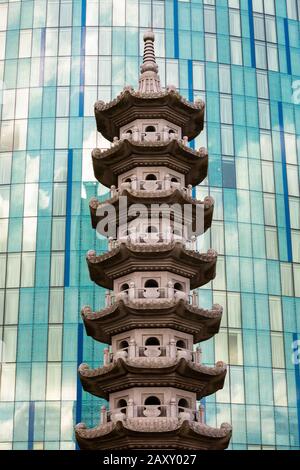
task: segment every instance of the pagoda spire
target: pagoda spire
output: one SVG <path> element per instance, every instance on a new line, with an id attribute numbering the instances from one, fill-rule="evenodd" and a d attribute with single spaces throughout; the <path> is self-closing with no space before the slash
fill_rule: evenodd
<path id="1" fill-rule="evenodd" d="M 155 54 L 154 49 L 154 42 L 155 38 L 153 32 L 149 31 L 150 32 L 145 33 L 143 38 L 144 40 L 144 48 L 143 63 L 141 66 L 141 75 L 139 81 L 139 92 L 145 94 L 160 93 L 162 90 L 160 83 L 160 79 L 158 73 L 158 66 L 156 62 Z"/>

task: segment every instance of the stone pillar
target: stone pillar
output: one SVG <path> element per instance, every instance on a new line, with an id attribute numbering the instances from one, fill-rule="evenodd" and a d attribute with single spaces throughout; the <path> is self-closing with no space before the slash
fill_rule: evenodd
<path id="1" fill-rule="evenodd" d="M 174 398 L 172 398 L 170 402 L 170 417 L 173 418 L 177 418 L 178 416 L 177 410 L 176 399 Z"/>
<path id="2" fill-rule="evenodd" d="M 174 298 L 174 285 L 172 281 L 168 281 L 167 288 L 167 295 L 168 299 L 173 300 Z"/>
<path id="3" fill-rule="evenodd" d="M 129 301 L 131 301 L 135 299 L 135 284 L 134 282 L 130 282 L 129 284 L 129 288 L 128 295 Z"/>
<path id="4" fill-rule="evenodd" d="M 192 304 L 194 307 L 198 307 L 198 294 L 196 290 L 194 290 L 192 294 Z"/>
<path id="5" fill-rule="evenodd" d="M 171 182 L 170 175 L 168 174 L 166 174 L 164 178 L 164 187 L 163 189 L 167 191 L 168 190 L 170 190 L 171 186 Z"/>
<path id="6" fill-rule="evenodd" d="M 132 176 L 131 187 L 133 191 L 137 191 L 138 189 L 138 185 L 137 176 L 135 175 Z"/>
<path id="7" fill-rule="evenodd" d="M 196 236 L 192 236 L 191 239 L 191 246 L 192 250 L 194 250 L 195 252 L 196 248 Z"/>
<path id="8" fill-rule="evenodd" d="M 167 226 L 163 225 L 162 229 L 163 231 L 163 236 L 166 242 L 170 242 L 172 239 L 172 234 L 170 225 L 168 224 Z"/>
<path id="9" fill-rule="evenodd" d="M 112 185 L 111 188 L 111 196 L 112 198 L 116 196 L 117 193 L 116 186 Z"/>
<path id="10" fill-rule="evenodd" d="M 203 404 L 200 403 L 199 408 L 198 414 L 199 418 L 199 422 L 203 424 L 205 424 L 205 409 L 203 405 Z"/>
<path id="11" fill-rule="evenodd" d="M 197 364 L 201 364 L 202 362 L 202 350 L 198 345 L 195 352 L 195 363 Z"/>
<path id="12" fill-rule="evenodd" d="M 110 252 L 113 248 L 113 237 L 109 237 L 108 242 L 108 248 Z"/>
<path id="13" fill-rule="evenodd" d="M 188 137 L 187 136 L 183 136 L 183 144 L 186 146 L 188 146 Z"/>
<path id="14" fill-rule="evenodd" d="M 134 339 L 132 339 L 129 341 L 128 354 L 129 359 L 137 357 L 136 356 L 136 343 Z"/>
<path id="15" fill-rule="evenodd" d="M 100 417 L 100 423 L 102 424 L 106 424 L 107 422 L 107 410 L 104 404 L 101 408 Z"/>
<path id="16" fill-rule="evenodd" d="M 170 344 L 170 358 L 175 360 L 177 355 L 176 344 L 176 343 L 175 339 L 171 339 Z"/>
<path id="17" fill-rule="evenodd" d="M 128 401 L 127 410 L 127 418 L 133 418 L 134 416 L 134 404 L 133 399 L 129 399 Z"/>
<path id="18" fill-rule="evenodd" d="M 114 137 L 113 140 L 113 146 L 117 145 L 119 142 L 119 138 L 118 137 Z"/>
<path id="19" fill-rule="evenodd" d="M 193 189 L 192 185 L 188 185 L 187 192 L 187 196 L 191 198 L 192 196 L 192 187 Z"/>
<path id="20" fill-rule="evenodd" d="M 107 366 L 108 365 L 110 361 L 109 360 L 109 349 L 107 348 L 105 348 L 103 354 L 103 362 L 104 366 Z"/>
<path id="21" fill-rule="evenodd" d="M 111 306 L 111 294 L 109 290 L 107 290 L 105 294 L 105 307 L 107 307 Z"/>
<path id="22" fill-rule="evenodd" d="M 133 127 L 132 130 L 132 139 L 135 143 L 136 142 L 140 140 L 139 131 L 138 127 Z"/>
<path id="23" fill-rule="evenodd" d="M 168 141 L 169 139 L 169 132 L 168 127 L 164 126 L 166 127 L 163 127 L 162 134 L 162 140 L 164 141 Z"/>

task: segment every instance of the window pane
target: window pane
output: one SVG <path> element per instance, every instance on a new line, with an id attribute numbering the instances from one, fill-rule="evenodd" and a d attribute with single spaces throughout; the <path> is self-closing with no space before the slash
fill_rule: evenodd
<path id="1" fill-rule="evenodd" d="M 271 333 L 271 337 L 272 357 L 272 364 L 274 368 L 283 368 L 285 367 L 284 352 L 283 335 L 279 333 Z"/>
<path id="2" fill-rule="evenodd" d="M 12 155 L 9 153 L 1 153 L 0 156 L 0 184 L 2 185 L 6 184 L 10 184 L 11 178 L 11 171 Z"/>
<path id="3" fill-rule="evenodd" d="M 53 218 L 52 223 L 52 250 L 56 251 L 60 251 L 64 250 L 65 246 L 65 218 Z"/>
<path id="4" fill-rule="evenodd" d="M 282 318 L 281 299 L 276 297 L 270 297 L 269 302 L 270 320 L 271 330 L 276 331 L 282 331 L 283 329 Z"/>
<path id="5" fill-rule="evenodd" d="M 60 326 L 56 326 L 50 325 L 48 331 L 48 361 L 60 361 L 61 359 L 62 345 L 62 327 Z"/>
<path id="6" fill-rule="evenodd" d="M 52 253 L 51 262 L 51 286 L 63 286 L 64 282 L 64 253 Z"/>
<path id="7" fill-rule="evenodd" d="M 35 253 L 23 253 L 22 258 L 22 267 L 21 282 L 21 286 L 24 287 L 33 287 L 34 285 L 35 273 Z"/>
<path id="8" fill-rule="evenodd" d="M 19 290 L 13 289 L 7 289 L 6 291 L 5 302 L 5 324 L 16 324 L 18 323 L 18 319 L 19 297 Z"/>
<path id="9" fill-rule="evenodd" d="M 63 312 L 64 304 L 63 306 L 64 298 L 64 294 L 63 289 L 51 289 L 50 292 L 50 296 L 49 317 L 49 323 L 61 323 L 63 319 Z"/>
<path id="10" fill-rule="evenodd" d="M 37 222 L 37 218 L 24 218 L 23 225 L 23 251 L 35 251 L 36 247 L 36 236 Z"/>
<path id="11" fill-rule="evenodd" d="M 228 342 L 229 340 L 228 346 L 229 344 L 229 358 L 230 364 L 237 365 L 243 365 L 243 358 L 242 345 L 241 332 L 232 330 L 229 333 Z"/>
<path id="12" fill-rule="evenodd" d="M 13 254 L 8 254 L 7 261 L 7 277 L 6 284 L 8 288 L 11 287 L 19 287 L 20 270 L 21 262 L 21 257 L 20 253 L 11 253 Z"/>

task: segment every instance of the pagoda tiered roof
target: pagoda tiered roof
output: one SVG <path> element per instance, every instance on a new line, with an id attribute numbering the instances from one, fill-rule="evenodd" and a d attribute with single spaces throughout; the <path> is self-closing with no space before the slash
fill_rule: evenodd
<path id="1" fill-rule="evenodd" d="M 124 243 L 120 243 L 119 246 L 111 251 L 99 256 L 93 251 L 88 252 L 87 257 L 87 262 L 91 280 L 97 284 L 108 289 L 113 289 L 113 281 L 119 277 L 135 272 L 142 271 L 159 271 L 163 270 L 177 274 L 187 278 L 190 280 L 191 289 L 195 289 L 204 285 L 215 278 L 216 272 L 217 253 L 213 250 L 208 250 L 207 254 L 201 254 L 195 251 L 185 249 L 182 242 L 177 242 L 173 241 L 169 243 L 159 244 L 135 244 L 130 242 Z"/>
<path id="2" fill-rule="evenodd" d="M 227 369 L 225 363 L 219 363 L 214 367 L 208 367 L 201 364 L 196 364 L 183 358 L 179 359 L 173 359 L 169 357 L 139 357 L 125 360 L 120 358 L 113 362 L 105 366 L 94 369 L 90 369 L 87 364 L 82 364 L 79 368 L 79 375 L 84 390 L 100 398 L 108 399 L 110 393 L 133 387 L 172 387 L 196 393 L 198 400 L 210 395 L 223 388 L 225 378 Z"/>
<path id="3" fill-rule="evenodd" d="M 119 136 L 121 127 L 126 125 L 137 119 L 164 119 L 182 128 L 182 135 L 187 136 L 188 140 L 192 140 L 203 130 L 205 105 L 201 99 L 192 104 L 179 94 L 175 87 L 171 86 L 164 90 L 153 92 L 149 92 L 135 91 L 131 86 L 126 86 L 122 92 L 115 99 L 108 103 L 101 101 L 97 101 L 94 108 L 98 131 L 109 141 L 113 141 L 114 137 Z"/>
<path id="4" fill-rule="evenodd" d="M 139 301 L 125 301 L 120 299 L 110 306 L 98 312 L 92 312 L 91 307 L 84 307 L 81 312 L 87 334 L 96 340 L 110 345 L 112 336 L 136 328 L 168 328 L 194 335 L 194 344 L 207 340 L 214 336 L 219 331 L 223 310 L 220 305 L 214 305 L 211 310 L 207 310 L 193 306 L 182 299 L 178 300 L 162 299 L 139 299 Z"/>
<path id="5" fill-rule="evenodd" d="M 75 430 L 77 442 L 82 450 L 113 450 L 146 449 L 207 450 L 223 450 L 227 448 L 232 434 L 232 429 L 230 425 L 225 423 L 219 428 L 213 428 L 205 424 L 198 422 L 186 420 L 179 420 L 175 418 L 154 418 L 150 420 L 132 418 L 128 418 L 122 421 L 111 421 L 107 423 L 91 429 L 87 429 L 85 424 L 81 423 L 77 425 Z"/>
<path id="6" fill-rule="evenodd" d="M 195 186 L 201 183 L 207 176 L 208 164 L 208 154 L 206 148 L 201 148 L 197 151 L 185 145 L 179 139 L 174 139 L 167 142 L 137 142 L 125 139 L 126 140 L 120 140 L 107 150 L 93 149 L 92 156 L 94 173 L 97 180 L 102 184 L 108 187 L 118 184 L 118 175 L 135 168 L 139 166 L 165 166 L 184 175 L 185 175 L 185 184 Z"/>

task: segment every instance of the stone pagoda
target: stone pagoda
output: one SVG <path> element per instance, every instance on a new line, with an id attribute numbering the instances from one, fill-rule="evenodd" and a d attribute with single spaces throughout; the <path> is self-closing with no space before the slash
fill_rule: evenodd
<path id="1" fill-rule="evenodd" d="M 199 307 L 197 289 L 215 278 L 217 254 L 213 249 L 202 255 L 196 251 L 196 237 L 204 233 L 211 226 L 214 202 L 209 196 L 202 201 L 195 200 L 192 189 L 207 177 L 208 155 L 205 149 L 193 150 L 187 144 L 203 130 L 205 104 L 200 100 L 193 104 L 181 97 L 174 86 L 161 88 L 154 51 L 154 34 L 150 32 L 144 35 L 144 52 L 138 91 L 127 85 L 120 95 L 108 104 L 98 101 L 95 105 L 97 128 L 112 144 L 108 150 L 95 149 L 92 153 L 94 172 L 97 180 L 111 191 L 110 198 L 103 203 L 93 198 L 90 202 L 92 227 L 107 235 L 105 219 L 113 208 L 117 216 L 116 236 L 108 236 L 108 252 L 98 256 L 93 250 L 87 253 L 87 262 L 91 280 L 106 290 L 105 309 L 94 313 L 89 306 L 81 310 L 87 334 L 95 340 L 110 345 L 104 350 L 103 365 L 93 370 L 85 363 L 79 366 L 80 379 L 84 390 L 109 402 L 109 409 L 102 407 L 98 426 L 89 430 L 83 422 L 76 425 L 76 438 L 80 448 L 85 450 L 158 449 L 219 450 L 227 448 L 231 435 L 231 426 L 225 423 L 216 429 L 205 424 L 205 410 L 200 400 L 222 388 L 226 374 L 226 365 L 220 361 L 213 368 L 203 365 L 199 343 L 213 337 L 219 330 L 223 308 L 215 304 L 210 311 Z M 121 199 L 126 197 L 129 218 L 119 217 Z M 188 205 L 187 217 L 180 217 L 180 210 Z M 163 209 L 156 209 L 163 203 Z"/>

